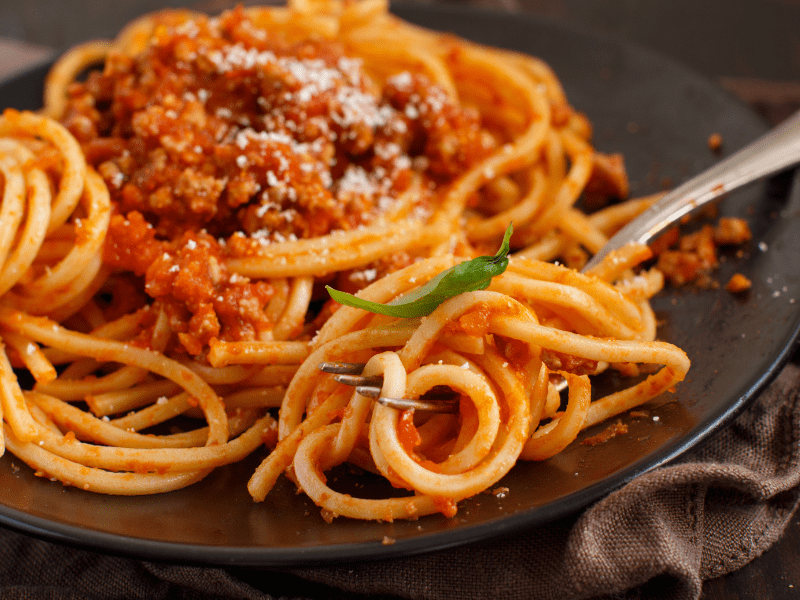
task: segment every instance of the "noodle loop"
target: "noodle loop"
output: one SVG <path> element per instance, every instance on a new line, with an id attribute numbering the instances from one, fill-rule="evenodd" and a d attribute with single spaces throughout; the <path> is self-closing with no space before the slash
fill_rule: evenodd
<path id="1" fill-rule="evenodd" d="M 655 340 L 656 320 L 648 301 L 664 284 L 660 271 L 640 266 L 651 256 L 647 247 L 625 248 L 585 275 L 545 261 L 558 259 L 578 268 L 617 229 L 654 200 L 623 201 L 586 216 L 576 206 L 581 197 L 597 206 L 628 193 L 621 157 L 601 155 L 591 145 L 591 124 L 570 106 L 556 77 L 542 61 L 412 26 L 389 14 L 386 0 L 290 0 L 288 7 L 240 7 L 213 18 L 187 10 L 158 12 L 133 21 L 115 40 L 88 43 L 63 55 L 49 75 L 41 114 L 6 109 L 0 119 L 0 444 L 41 475 L 83 490 L 122 495 L 162 493 L 194 484 L 210 472 L 257 452 L 261 461 L 246 487 L 255 501 L 263 501 L 284 473 L 323 510 L 323 518 L 411 519 L 434 513 L 454 516 L 460 502 L 495 486 L 519 460 L 547 460 L 574 442 L 583 430 L 667 391 L 684 378 L 690 363 L 681 349 Z M 377 315 L 329 300 L 326 285 L 374 303 L 413 302 L 420 287 L 457 265 L 460 274 L 481 254 L 494 261 L 491 273 L 456 290 L 407 319 Z M 454 415 L 396 410 L 318 370 L 322 361 L 359 362 L 385 398 L 422 398 L 444 392 L 458 396 Z M 358 498 L 331 487 L 324 473 L 348 462 L 387 481 L 385 498 Z M 592 397 L 591 377 L 605 369 L 639 372 L 650 374 L 603 398 Z M 552 381 L 563 378 L 570 391 L 562 398 Z"/>

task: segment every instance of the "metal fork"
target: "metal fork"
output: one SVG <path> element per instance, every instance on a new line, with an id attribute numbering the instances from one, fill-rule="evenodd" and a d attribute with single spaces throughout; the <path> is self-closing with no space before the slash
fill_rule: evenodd
<path id="1" fill-rule="evenodd" d="M 613 236 L 607 243 L 583 268 L 584 273 L 596 265 L 609 253 L 631 243 L 647 244 L 680 219 L 722 195 L 757 180 L 771 175 L 800 163 L 800 111 L 787 119 L 777 127 L 735 153 L 687 181 L 669 193 Z M 337 374 L 336 381 L 355 386 L 357 391 L 363 395 L 375 398 L 382 404 L 396 408 L 435 412 L 455 412 L 458 404 L 456 398 L 426 397 L 419 399 L 406 399 L 388 398 L 380 396 L 381 377 L 369 378 L 360 375 L 364 367 L 363 363 L 332 363 L 324 362 L 319 365 L 320 370 Z M 565 382 L 559 382 L 555 384 L 559 391 L 565 388 Z"/>
<path id="2" fill-rule="evenodd" d="M 413 410 L 423 412 L 453 413 L 458 411 L 458 395 L 450 390 L 445 391 L 439 390 L 428 392 L 419 399 L 397 398 L 386 397 L 381 395 L 381 386 L 384 379 L 380 376 L 365 377 L 361 375 L 366 363 L 332 362 L 323 362 L 318 365 L 319 370 L 328 373 L 335 374 L 334 378 L 337 382 L 355 387 L 356 391 L 363 396 L 374 398 L 383 405 L 401 410 Z"/>
<path id="3" fill-rule="evenodd" d="M 800 112 L 796 112 L 776 127 L 733 154 L 693 177 L 670 192 L 624 227 L 603 246 L 581 270 L 585 272 L 601 262 L 603 258 L 611 252 L 631 243 L 647 244 L 683 217 L 694 212 L 702 206 L 724 194 L 750 183 L 777 173 L 800 163 Z"/>

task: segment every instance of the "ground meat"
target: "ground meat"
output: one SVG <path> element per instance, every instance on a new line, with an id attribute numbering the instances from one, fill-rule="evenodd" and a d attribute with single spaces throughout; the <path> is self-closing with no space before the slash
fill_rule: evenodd
<path id="1" fill-rule="evenodd" d="M 735 273 L 728 282 L 725 287 L 727 290 L 733 293 L 740 293 L 748 290 L 751 288 L 752 284 L 751 280 L 739 273 Z"/>
<path id="2" fill-rule="evenodd" d="M 669 249 L 676 244 L 680 238 L 680 231 L 678 227 L 673 227 L 668 229 L 651 243 L 649 246 L 654 256 L 658 256 Z"/>
<path id="3" fill-rule="evenodd" d="M 722 148 L 723 141 L 722 137 L 719 133 L 714 133 L 709 136 L 708 141 L 708 148 L 714 152 L 719 152 Z"/>
<path id="4" fill-rule="evenodd" d="M 274 293 L 269 283 L 229 274 L 225 266 L 223 249 L 215 238 L 203 232 L 186 232 L 171 242 L 156 239 L 154 229 L 140 213 L 132 212 L 127 217 L 113 215 L 109 229 L 104 256 L 106 263 L 118 269 L 144 276 L 146 294 L 155 301 L 156 308 L 166 310 L 173 331 L 177 332 L 183 350 L 198 356 L 212 338 L 235 341 L 253 340 L 272 327 L 263 310 Z"/>
<path id="5" fill-rule="evenodd" d="M 714 241 L 713 228 L 707 225 L 697 231 L 680 237 L 677 249 L 663 251 L 659 256 L 657 266 L 674 285 L 682 285 L 692 281 L 697 281 L 700 277 L 708 274 L 718 263 L 716 247 Z"/>
<path id="6" fill-rule="evenodd" d="M 364 73 L 360 60 L 346 57 L 338 44 L 320 39 L 289 44 L 284 39 L 256 29 L 240 9 L 214 19 L 199 17 L 190 24 L 158 28 L 150 45 L 135 58 L 112 53 L 102 73 L 92 73 L 85 83 L 73 84 L 64 123 L 81 142 L 89 160 L 104 177 L 121 214 L 139 210 L 155 227 L 159 237 L 174 238 L 186 229 L 204 229 L 218 238 L 240 231 L 262 239 L 277 240 L 313 237 L 371 222 L 388 209 L 411 182 L 414 170 L 425 178 L 448 181 L 487 154 L 494 142 L 482 129 L 477 111 L 461 108 L 425 77 L 404 72 L 389 79 L 383 88 Z"/>
<path id="7" fill-rule="evenodd" d="M 385 94 L 392 106 L 406 117 L 411 137 L 411 151 L 415 154 L 419 152 L 426 157 L 429 171 L 438 176 L 453 177 L 462 172 L 495 145 L 493 139 L 480 128 L 479 114 L 473 109 L 458 109 L 441 89 L 434 87 L 422 76 L 405 73 L 388 79 Z"/>
<path id="8" fill-rule="evenodd" d="M 747 223 L 744 219 L 722 217 L 716 226 L 706 225 L 696 232 L 681 236 L 677 227 L 669 230 L 651 245 L 651 249 L 658 258 L 657 267 L 673 285 L 683 285 L 690 282 L 696 282 L 702 287 L 714 287 L 718 285 L 711 279 L 710 274 L 718 265 L 718 245 L 738 245 L 750 240 L 752 235 Z"/>
<path id="9" fill-rule="evenodd" d="M 702 264 L 695 254 L 676 251 L 666 251 L 659 256 L 658 265 L 658 269 L 663 272 L 666 278 L 674 285 L 680 286 L 695 280 L 698 278 L 702 270 Z"/>
<path id="10" fill-rule="evenodd" d="M 750 240 L 753 237 L 748 224 L 744 219 L 723 217 L 719 221 L 718 225 L 714 230 L 714 240 L 717 244 L 724 245 L 737 245 Z"/>
<path id="11" fill-rule="evenodd" d="M 92 72 L 84 82 L 72 84 L 63 121 L 80 142 L 87 157 L 108 185 L 115 211 L 104 253 L 105 262 L 119 272 L 144 278 L 146 292 L 156 307 L 166 310 L 185 351 L 199 355 L 210 339 L 254 340 L 271 327 L 263 313 L 273 291 L 269 284 L 228 276 L 224 259 L 251 254 L 265 243 L 315 237 L 368 224 L 391 209 L 416 178 L 422 184 L 410 209 L 427 210 L 432 188 L 446 184 L 493 149 L 495 140 L 483 130 L 477 111 L 462 108 L 426 77 L 403 72 L 382 83 L 371 80 L 359 59 L 347 57 L 338 43 L 319 38 L 289 43 L 280 35 L 256 28 L 240 8 L 214 18 L 199 16 L 188 21 L 172 18 L 158 26 L 144 50 L 135 56 L 111 53 L 102 72 Z M 398 255 L 364 270 L 351 287 L 362 287 L 373 278 L 410 263 L 410 256 Z"/>
<path id="12" fill-rule="evenodd" d="M 603 443 L 616 436 L 628 433 L 628 426 L 620 421 L 617 421 L 610 425 L 597 435 L 585 438 L 581 443 L 582 445 L 593 446 Z"/>
<path id="13" fill-rule="evenodd" d="M 606 154 L 594 152 L 592 163 L 592 171 L 583 193 L 584 202 L 589 209 L 597 209 L 605 205 L 609 199 L 623 199 L 627 198 L 630 190 L 629 183 L 625 169 L 624 160 L 621 154 Z"/>
<path id="14" fill-rule="evenodd" d="M 593 374 L 597 368 L 597 361 L 577 357 L 552 350 L 543 348 L 541 354 L 541 359 L 545 366 L 552 371 L 562 371 L 572 373 L 576 375 L 586 375 Z"/>

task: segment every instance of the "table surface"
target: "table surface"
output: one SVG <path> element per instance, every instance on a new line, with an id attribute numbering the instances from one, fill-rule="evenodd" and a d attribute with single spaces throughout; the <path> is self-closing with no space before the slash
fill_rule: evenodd
<path id="1" fill-rule="evenodd" d="M 607 0 L 601 4 L 579 0 L 472 0 L 473 5 L 529 12 L 582 27 L 593 28 L 659 51 L 698 71 L 748 102 L 769 121 L 775 123 L 800 106 L 800 11 L 800 0 L 704 0 L 651 0 L 645 4 L 624 0 Z M 49 58 L 70 45 L 94 36 L 113 33 L 133 17 L 156 7 L 188 5 L 215 13 L 231 4 L 225 0 L 184 1 L 180 0 L 129 0 L 124 3 L 97 3 L 92 0 L 37 0 L 33 2 L 0 3 L 0 80 Z M 737 572 L 704 583 L 702 599 L 707 600 L 779 600 L 800 598 L 800 516 L 795 515 L 782 538 L 766 553 Z M 73 17 L 82 13 L 91 3 L 93 16 L 90 23 Z"/>

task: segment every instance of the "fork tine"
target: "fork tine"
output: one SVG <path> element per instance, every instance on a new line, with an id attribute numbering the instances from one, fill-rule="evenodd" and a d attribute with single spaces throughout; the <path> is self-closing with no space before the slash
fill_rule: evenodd
<path id="1" fill-rule="evenodd" d="M 449 413 L 457 413 L 458 405 L 457 399 L 428 400 L 399 398 L 379 397 L 377 401 L 386 406 L 400 410 L 407 410 L 412 409 L 416 411 L 426 412 Z"/>
<path id="2" fill-rule="evenodd" d="M 384 405 L 401 410 L 407 410 L 411 409 L 426 412 L 450 413 L 457 412 L 458 406 L 457 396 L 449 390 L 441 390 L 433 389 L 421 398 L 415 399 L 380 397 L 383 376 L 364 377 L 360 375 L 365 367 L 365 363 L 334 362 L 321 362 L 317 367 L 324 372 L 334 374 L 334 378 L 337 382 L 355 387 L 356 391 L 363 396 L 376 399 Z"/>
<path id="3" fill-rule="evenodd" d="M 360 385 L 355 387 L 356 392 L 363 396 L 376 399 L 380 397 L 381 388 L 376 386 Z"/>
<path id="4" fill-rule="evenodd" d="M 334 379 L 338 382 L 347 385 L 354 386 L 380 386 L 384 379 L 380 376 L 365 377 L 358 375 L 339 374 L 334 376 Z"/>
<path id="5" fill-rule="evenodd" d="M 365 366 L 365 363 L 335 362 L 322 362 L 318 364 L 318 369 L 324 372 L 335 374 L 360 375 Z"/>

